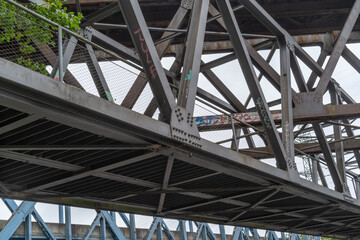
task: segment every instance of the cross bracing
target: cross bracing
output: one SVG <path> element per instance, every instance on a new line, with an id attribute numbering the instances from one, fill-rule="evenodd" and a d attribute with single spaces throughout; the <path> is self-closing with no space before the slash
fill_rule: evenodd
<path id="1" fill-rule="evenodd" d="M 160 240 L 164 239 L 173 240 L 202 239 L 204 240 L 209 239 L 214 240 L 218 239 L 225 240 L 229 238 L 235 240 L 252 239 L 256 240 L 263 239 L 267 240 L 294 239 L 302 238 L 320 240 L 320 237 L 304 235 L 284 233 L 277 233 L 273 231 L 258 231 L 255 229 L 239 227 L 233 228 L 231 235 L 228 228 L 227 233 L 223 224 L 215 227 L 203 222 L 179 220 L 176 228 L 169 229 L 165 219 L 158 217 L 153 218 L 148 229 L 143 226 L 136 225 L 136 219 L 144 217 L 131 214 L 125 214 L 121 212 L 109 212 L 101 210 L 97 210 L 95 216 L 91 221 L 90 225 L 82 225 L 76 224 L 72 219 L 71 207 L 66 206 L 64 215 L 64 206 L 58 205 L 58 211 L 51 211 L 52 215 L 58 215 L 58 221 L 50 223 L 45 222 L 35 208 L 36 203 L 23 201 L 19 206 L 14 200 L 6 199 L 1 200 L 12 214 L 8 221 L 0 220 L 1 231 L 0 236 L 2 240 L 35 240 L 39 239 L 62 240 L 80 239 L 85 240 L 95 240 L 117 239 L 121 240 L 130 239 L 130 240 L 143 239 L 147 240 L 154 239 Z M 31 222 L 31 215 L 36 220 Z M 119 224 L 124 225 L 119 228 Z"/>
<path id="2" fill-rule="evenodd" d="M 16 60 L 19 55 L 16 41 L 2 45 L 0 76 L 1 81 L 0 92 L 2 118 L 0 142 L 1 172 L 1 190 L 4 197 L 62 204 L 208 222 L 339 237 L 356 237 L 359 230 L 358 169 L 360 160 L 357 130 L 358 107 L 357 96 L 351 96 L 333 74 L 341 57 L 345 59 L 355 71 L 359 72 L 359 59 L 346 43 L 357 43 L 359 38 L 358 27 L 359 1 L 242 1 L 182 1 L 178 3 L 163 1 L 122 1 L 110 3 L 95 11 L 98 2 L 76 2 L 76 10 L 87 14 L 79 34 L 75 34 L 48 21 L 59 29 L 60 40 L 55 47 L 35 44 L 37 51 L 29 57 L 47 65 L 49 74 L 45 76 L 18 65 Z M 242 71 L 242 76 L 233 76 L 234 80 L 247 98 L 244 102 L 215 71 L 215 67 L 226 65 L 234 59 Z M 196 117 L 208 117 L 225 119 L 227 123 L 211 124 L 206 128 L 197 125 Z M 310 166 L 307 180 L 299 174 L 299 155 Z M 307 45 L 322 47 L 318 59 L 314 59 L 304 50 Z M 164 68 L 160 59 L 168 55 L 176 56 L 171 68 Z M 217 92 L 210 92 L 202 88 L 200 80 L 204 76 Z M 205 63 L 203 54 L 225 53 L 227 54 Z M 270 90 L 262 85 L 265 80 L 274 90 L 277 98 L 268 102 Z M 207 138 L 204 131 L 223 134 L 220 140 Z M 253 115 L 256 120 L 250 121 L 237 118 L 238 114 Z M 281 66 L 276 68 L 270 63 L 276 52 Z M 206 116 L 196 115 L 199 107 L 210 109 Z M 304 75 L 305 68 L 311 70 L 308 80 Z M 263 58 L 261 50 L 268 50 L 269 55 Z M 246 145 L 238 144 L 241 138 L 246 139 Z M 265 163 L 270 157 L 273 166 Z M 280 116 L 275 119 L 273 109 Z"/>

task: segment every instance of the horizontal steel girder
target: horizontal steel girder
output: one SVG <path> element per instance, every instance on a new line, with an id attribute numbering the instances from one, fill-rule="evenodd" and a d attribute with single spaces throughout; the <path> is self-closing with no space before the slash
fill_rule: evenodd
<path id="1" fill-rule="evenodd" d="M 306 115 L 304 115 L 301 113 L 294 112 L 293 120 L 295 124 L 307 123 L 340 119 L 352 118 L 356 118 L 360 117 L 360 104 L 347 104 L 345 105 L 331 105 L 323 106 L 322 109 L 316 109 Z M 226 115 L 212 115 L 208 116 L 201 116 L 195 117 L 196 123 L 200 131 L 207 131 L 229 129 L 231 128 L 230 116 Z M 237 113 L 232 115 L 235 120 L 235 125 L 246 126 L 244 123 L 256 126 L 262 125 L 261 124 L 260 118 L 257 112 L 249 112 L 245 113 Z M 281 111 L 271 111 L 275 123 L 281 123 Z"/>
<path id="2" fill-rule="evenodd" d="M 318 154 L 322 153 L 322 151 L 318 143 L 299 143 L 294 145 L 295 149 L 295 155 L 302 155 L 306 154 L 310 155 L 314 154 Z M 260 159 L 267 158 L 272 158 L 274 157 L 273 152 L 269 151 L 267 147 L 257 147 L 259 148 L 239 149 L 239 152 L 249 155 L 254 158 Z M 343 142 L 344 147 L 344 151 L 359 150 L 360 150 L 360 140 L 356 139 L 350 139 Z M 336 143 L 329 142 L 330 147 L 332 151 L 336 151 L 335 150 L 334 144 Z"/>

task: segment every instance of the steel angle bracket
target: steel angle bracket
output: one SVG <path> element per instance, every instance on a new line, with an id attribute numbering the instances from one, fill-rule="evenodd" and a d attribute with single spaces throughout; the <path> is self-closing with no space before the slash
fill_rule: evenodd
<path id="1" fill-rule="evenodd" d="M 171 127 L 171 134 L 172 138 L 190 145 L 193 146 L 200 148 L 202 147 L 201 138 L 197 127 L 196 122 L 191 113 L 190 113 L 185 109 L 183 107 L 177 106 L 172 109 L 170 125 Z"/>

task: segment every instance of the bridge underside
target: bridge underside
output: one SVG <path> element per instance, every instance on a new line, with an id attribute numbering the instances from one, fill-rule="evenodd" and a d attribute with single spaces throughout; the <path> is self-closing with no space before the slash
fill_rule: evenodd
<path id="1" fill-rule="evenodd" d="M 346 47 L 346 43 L 360 42 L 359 25 L 360 0 L 332 1 L 254 1 L 250 0 L 230 1 L 154 1 L 109 1 L 85 0 L 66 3 L 71 10 L 82 11 L 86 17 L 82 23 L 81 36 L 66 30 L 59 42 L 64 42 L 63 56 L 56 56 L 62 49 L 62 44 L 40 44 L 33 40 L 35 52 L 27 55 L 52 68 L 51 73 L 46 76 L 18 65 L 19 44 L 0 44 L 0 197 L 28 200 L 181 219 L 344 238 L 358 237 L 360 230 L 360 186 L 359 181 L 360 147 L 355 120 L 360 116 L 360 106 L 332 77 L 340 55 L 359 73 L 360 59 Z M 239 61 L 243 76 L 233 76 L 239 83 L 232 85 L 217 76 L 212 69 L 234 61 Z M 197 127 L 193 117 L 214 118 L 220 115 L 228 122 Z M 300 175 L 295 160 L 300 155 L 311 168 L 311 178 L 305 179 Z M 201 131 L 213 132 L 231 131 L 230 138 L 216 142 Z M 312 59 L 303 48 L 304 44 L 321 46 L 319 60 Z M 207 80 L 220 98 L 199 87 L 200 76 Z M 202 54 L 227 52 L 228 54 L 206 63 L 202 61 Z M 159 60 L 166 55 L 176 56 L 171 68 L 165 69 Z M 136 104 L 147 90 L 146 111 L 135 111 Z M 233 85 L 242 90 L 249 99 L 243 104 L 232 90 Z M 211 109 L 206 116 L 196 116 L 194 109 L 200 106 Z M 278 69 L 269 63 L 276 50 L 280 53 Z M 299 62 L 304 63 L 310 72 L 309 80 L 305 81 Z M 256 117 L 256 123 L 235 118 L 248 114 Z M 262 87 L 259 82 L 263 77 L 270 84 L 269 88 Z M 265 61 L 259 50 L 271 50 Z M 246 147 L 238 145 L 240 137 L 246 139 Z M 90 72 L 79 77 L 75 69 Z M 127 81 L 126 74 L 135 76 L 136 80 Z M 266 101 L 273 94 L 277 96 L 278 100 Z M 323 101 L 323 96 L 329 93 L 331 100 Z M 274 164 L 267 164 L 262 160 L 270 158 Z M 307 142 L 302 141 L 300 136 L 312 138 Z M 92 90 L 86 85 L 90 82 L 94 85 Z M 329 55 L 329 59 L 323 70 L 322 66 Z M 58 75 L 63 66 L 66 73 Z M 350 180 L 355 186 L 350 190 Z"/>
<path id="2" fill-rule="evenodd" d="M 131 212 L 175 218 L 181 218 L 286 231 L 294 231 L 317 235 L 321 233 L 340 236 L 356 236 L 360 230 L 358 200 L 348 199 L 343 195 L 301 179 L 295 182 L 291 180 L 286 172 L 204 140 L 202 150 L 184 146 L 170 137 L 170 126 L 111 103 L 70 86 L 61 84 L 49 78 L 1 59 L 0 79 L 2 83 L 0 88 L 1 116 L 1 168 L 2 196 L 53 203 L 59 203 L 77 206 Z M 164 178 L 168 178 L 168 187 L 162 191 Z"/>

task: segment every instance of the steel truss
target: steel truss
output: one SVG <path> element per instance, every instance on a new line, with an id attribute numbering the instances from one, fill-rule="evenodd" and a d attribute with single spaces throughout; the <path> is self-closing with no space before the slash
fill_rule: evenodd
<path id="1" fill-rule="evenodd" d="M 42 238 L 40 235 L 33 235 L 31 217 L 32 215 L 41 228 L 46 238 L 50 240 L 63 239 L 67 240 L 76 239 L 80 239 L 85 240 L 98 238 L 102 240 L 109 239 L 126 240 L 126 239 L 134 240 L 138 239 L 136 234 L 141 230 L 136 228 L 134 214 L 129 214 L 129 217 L 121 212 L 117 213 L 125 224 L 130 233 L 127 239 L 123 232 L 124 229 L 119 228 L 116 221 L 116 213 L 100 210 L 97 213 L 94 219 L 83 236 L 76 235 L 77 232 L 73 232 L 71 228 L 72 227 L 71 210 L 69 206 L 65 206 L 65 222 L 64 219 L 64 206 L 59 205 L 59 224 L 65 224 L 65 231 L 63 235 L 57 230 L 56 237 L 35 209 L 36 202 L 23 202 L 18 206 L 14 200 L 6 199 L 1 199 L 12 213 L 12 215 L 0 231 L 0 236 L 2 240 L 21 239 L 28 240 Z M 214 240 L 218 239 L 225 240 L 227 239 L 224 225 L 219 225 L 220 234 L 215 235 L 209 225 L 206 223 L 188 221 L 188 230 L 186 230 L 187 221 L 180 219 L 176 231 L 170 231 L 163 218 L 155 217 L 152 222 L 148 230 L 144 239 L 147 240 L 153 239 L 155 232 L 157 240 L 162 240 L 164 233 L 169 240 L 174 240 L 178 239 L 173 234 L 179 231 L 180 240 L 188 240 L 193 234 L 193 239 L 197 240 L 200 238 Z M 256 240 L 260 240 L 260 235 L 256 229 L 245 228 L 239 227 L 235 227 L 231 239 L 234 240 L 248 240 L 252 239 Z M 262 238 L 269 240 L 278 240 L 279 238 L 274 231 L 266 231 Z M 25 226 L 23 234 L 20 232 L 15 233 L 23 222 Z M 301 239 L 298 234 L 290 234 L 289 237 L 294 240 Z M 100 236 L 92 234 L 97 226 L 100 230 Z M 285 233 L 281 233 L 281 239 L 286 239 Z M 316 240 L 321 239 L 318 237 L 311 237 Z M 305 235 L 304 237 L 309 240 L 309 236 Z M 194 233 L 194 224 L 197 229 Z M 110 232 L 111 236 L 106 235 Z"/>
<path id="2" fill-rule="evenodd" d="M 94 224 L 110 223 L 109 216 L 103 210 L 119 210 L 158 216 L 153 224 L 153 231 L 161 225 L 160 217 L 186 218 L 200 221 L 342 237 L 353 237 L 359 234 L 360 195 L 358 174 L 360 159 L 358 136 L 354 122 L 359 116 L 359 104 L 331 77 L 341 56 L 360 73 L 360 59 L 345 46 L 349 42 L 360 42 L 357 20 L 360 10 L 360 0 L 346 1 L 345 19 L 341 28 L 335 24 L 327 26 L 328 31 L 317 29 L 323 34 L 311 35 L 304 30 L 295 37 L 294 29 L 287 30 L 256 0 L 181 1 L 172 19 L 163 27 L 150 26 L 153 19 L 145 18 L 143 9 L 155 3 L 119 0 L 89 14 L 82 24 L 81 37 L 45 19 L 50 24 L 59 29 L 58 56 L 53 50 L 45 51 L 47 45 L 38 46 L 38 50 L 52 67 L 51 78 L 58 78 L 60 83 L 4 59 L 0 58 L 0 96 L 2 111 L 6 113 L 0 133 L 0 160 L 4 163 L 1 190 L 3 197 L 50 202 L 102 209 Z M 119 60 L 140 71 L 121 103 L 114 104 L 116 99 L 101 65 L 101 52 L 110 61 Z M 244 104 L 212 69 L 237 59 L 242 70 L 250 95 Z M 77 62 L 86 63 L 100 99 L 84 92 L 84 84 L 69 71 L 69 64 Z M 220 131 L 229 128 L 233 137 L 213 143 L 203 138 L 203 131 Z M 142 115 L 132 111 L 149 84 L 153 96 Z M 238 19 L 242 14 L 249 16 L 267 34 L 241 32 L 248 22 Z M 261 79 L 268 81 L 281 95 L 281 99 L 269 102 L 265 99 L 266 91 L 260 84 Z M 301 177 L 295 159 L 296 155 L 306 157 L 310 171 L 310 180 Z M 194 110 L 200 103 L 224 115 L 194 117 Z M 224 99 L 218 98 L 197 86 L 202 74 Z M 321 53 L 316 61 L 304 51 L 303 45 L 321 46 Z M 224 56 L 206 63 L 201 60 L 204 53 L 229 52 Z M 174 54 L 176 58 L 172 66 L 166 70 L 159 61 L 167 54 Z M 275 71 L 270 62 L 276 50 L 280 53 L 280 71 Z M 123 17 L 121 24 L 100 23 L 113 16 Z M 116 40 L 110 29 L 120 30 L 130 35 Z M 301 61 L 313 72 L 307 81 L 304 77 Z M 22 215 L 32 212 L 33 204 L 27 202 L 22 208 Z M 275 158 L 276 167 L 272 167 L 257 159 Z M 12 168 L 18 168 L 27 176 L 22 179 L 11 172 Z M 256 120 L 249 122 L 238 116 L 252 113 Z M 323 96 L 329 92 L 331 99 L 330 105 L 323 105 Z M 25 169 L 28 165 L 43 177 L 34 176 Z M 271 50 L 266 60 L 260 55 L 259 50 Z M 78 60 L 80 46 L 85 53 L 84 61 Z M 245 137 L 248 148 L 242 148 L 238 142 Z M 298 91 L 290 83 L 293 74 Z M 323 170 L 324 166 L 329 170 L 331 182 Z M 206 31 L 217 26 L 222 32 Z M 207 118 L 227 121 L 219 124 Z M 333 128 L 331 135 L 326 129 L 329 125 Z M 66 34 L 65 42 L 61 37 L 63 30 Z M 24 10 L 21 5 L 5 0 Z M 242 236 L 241 229 L 233 236 Z M 322 15 L 316 21 L 325 22 Z M 252 99 L 255 107 L 248 107 Z M 158 108 L 160 116 L 153 116 Z M 207 229 L 205 225 L 199 225 L 199 229 Z M 133 175 L 134 169 L 143 169 Z M 151 31 L 161 32 L 159 37 Z M 311 141 L 299 141 L 308 137 Z M 349 186 L 349 178 L 355 186 Z M 202 118 L 209 122 L 203 125 Z M 254 136 L 261 139 L 254 142 Z M 328 55 L 330 59 L 323 65 Z"/>

